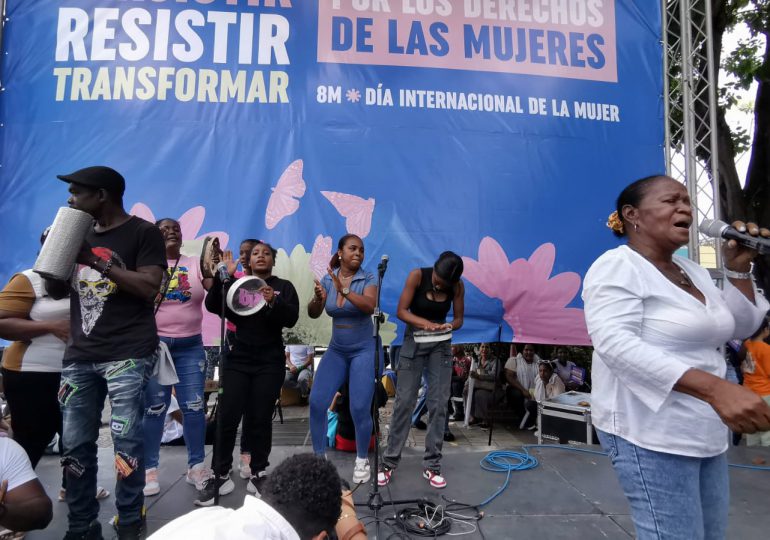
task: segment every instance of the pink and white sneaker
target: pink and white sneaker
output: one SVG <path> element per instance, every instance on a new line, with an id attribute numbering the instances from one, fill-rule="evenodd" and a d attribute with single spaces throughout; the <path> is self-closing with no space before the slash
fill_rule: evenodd
<path id="1" fill-rule="evenodd" d="M 205 483 L 214 473 L 205 467 L 204 463 L 198 463 L 188 470 L 186 477 L 186 482 L 189 484 L 194 485 L 197 490 L 202 490 Z"/>
<path id="2" fill-rule="evenodd" d="M 378 480 L 378 486 L 383 487 L 389 484 L 393 470 L 387 467 L 382 467 L 378 473 L 377 482 Z"/>
<path id="3" fill-rule="evenodd" d="M 243 479 L 247 480 L 251 478 L 251 469 L 250 465 L 251 457 L 250 453 L 240 453 L 239 470 L 239 476 Z"/>
<path id="4" fill-rule="evenodd" d="M 150 468 L 146 469 L 145 484 L 143 491 L 144 496 L 153 496 L 159 494 L 160 490 L 158 479 L 158 472 L 157 468 Z"/>
<path id="5" fill-rule="evenodd" d="M 436 471 L 429 469 L 425 469 L 423 473 L 423 477 L 428 480 L 431 486 L 438 489 L 442 489 L 446 487 L 446 481 L 444 477 L 440 474 L 440 471 Z"/>

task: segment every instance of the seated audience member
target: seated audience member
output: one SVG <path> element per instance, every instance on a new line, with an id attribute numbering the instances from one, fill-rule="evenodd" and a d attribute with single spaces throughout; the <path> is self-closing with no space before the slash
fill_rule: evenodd
<path id="1" fill-rule="evenodd" d="M 231 509 L 218 506 L 193 511 L 170 522 L 151 536 L 150 540 L 229 539 L 321 540 L 328 537 L 336 529 L 337 537 L 360 538 L 356 534 L 350 535 L 356 529 L 363 529 L 356 517 L 353 507 L 345 503 L 343 512 L 343 496 L 340 478 L 333 464 L 322 457 L 311 454 L 298 454 L 284 460 L 268 477 L 260 491 L 261 499 L 247 495 L 241 508 Z"/>
<path id="2" fill-rule="evenodd" d="M 334 411 L 337 416 L 336 430 L 334 436 L 334 446 L 337 450 L 351 452 L 356 452 L 355 435 L 355 426 L 349 406 L 349 394 L 348 383 L 345 383 L 336 394 L 329 411 Z M 379 382 L 375 391 L 374 399 L 377 399 L 377 408 L 381 408 L 388 402 L 388 396 L 383 384 Z M 373 450 L 376 441 L 374 433 L 370 441 L 369 450 Z"/>
<path id="3" fill-rule="evenodd" d="M 554 369 L 553 362 L 543 360 L 538 364 L 538 376 L 535 383 L 535 391 L 534 395 L 535 401 L 540 402 L 548 400 L 560 395 L 566 391 L 565 386 L 561 379 Z"/>
<path id="4" fill-rule="evenodd" d="M 302 400 L 307 399 L 312 381 L 312 376 L 314 353 L 314 347 L 305 345 L 286 345 L 285 352 L 286 372 L 284 382 L 284 387 L 294 389 L 298 389 Z"/>
<path id="5" fill-rule="evenodd" d="M 530 344 L 524 345 L 521 353 L 515 355 L 515 345 L 511 344 L 511 356 L 507 361 L 504 367 L 505 380 L 508 384 L 506 390 L 506 398 L 509 406 L 518 416 L 523 418 L 526 414 L 525 407 L 525 401 L 532 398 L 538 373 L 538 363 L 542 360 L 535 352 L 534 346 Z"/>
<path id="6" fill-rule="evenodd" d="M 7 436 L 0 436 L 0 525 L 12 531 L 27 531 L 37 529 L 43 529 L 48 526 L 52 518 L 52 503 L 34 472 L 27 454 L 21 446 Z"/>
<path id="7" fill-rule="evenodd" d="M 565 386 L 558 374 L 554 372 L 553 362 L 541 360 L 538 365 L 538 376 L 535 382 L 534 399 L 528 399 L 525 401 L 526 413 L 520 428 L 533 429 L 537 419 L 537 403 L 542 402 L 557 396 L 565 392 Z"/>
<path id="8" fill-rule="evenodd" d="M 471 364 L 471 358 L 465 354 L 465 350 L 463 346 L 459 345 L 453 345 L 453 369 L 451 383 L 451 398 L 462 397 L 463 393 L 463 389 L 469 375 Z M 451 420 L 459 421 L 464 419 L 464 406 L 463 402 L 449 401 L 454 413 L 451 416 Z"/>
<path id="9" fill-rule="evenodd" d="M 504 396 L 502 388 L 497 382 L 500 376 L 500 365 L 498 359 L 492 356 L 489 345 L 485 343 L 479 348 L 479 361 L 477 369 L 469 374 L 470 378 L 474 380 L 474 389 L 472 398 L 469 425 L 477 424 L 484 428 L 488 427 L 488 410 Z"/>
<path id="10" fill-rule="evenodd" d="M 758 395 L 770 405 L 770 346 L 766 341 L 770 335 L 770 326 L 767 317 L 760 327 L 750 339 L 746 340 L 744 344 L 746 351 L 742 366 L 744 385 Z M 770 446 L 770 431 L 751 433 L 746 435 L 747 446 Z"/>
<path id="11" fill-rule="evenodd" d="M 569 352 L 567 348 L 563 346 L 560 346 L 555 348 L 552 360 L 555 373 L 559 376 L 567 390 L 578 390 L 580 385 L 575 381 L 573 380 L 572 375 L 573 368 L 577 367 L 575 363 L 569 360 Z"/>

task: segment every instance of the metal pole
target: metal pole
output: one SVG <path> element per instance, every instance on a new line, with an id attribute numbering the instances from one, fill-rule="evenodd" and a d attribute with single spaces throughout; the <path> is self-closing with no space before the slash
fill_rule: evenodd
<path id="1" fill-rule="evenodd" d="M 720 186 L 719 182 L 720 176 L 717 131 L 717 123 L 716 70 L 713 46 L 712 5 L 711 0 L 705 0 L 706 6 L 707 62 L 707 75 L 709 82 L 709 122 L 711 126 L 710 140 L 711 166 L 711 182 L 713 198 L 713 205 L 714 219 L 721 219 L 721 207 Z M 722 268 L 721 239 L 716 239 L 715 245 L 716 267 Z"/>
<path id="2" fill-rule="evenodd" d="M 683 124 L 685 163 L 685 177 L 686 185 L 691 201 L 697 206 L 697 168 L 694 137 L 695 132 L 694 128 L 693 101 L 692 93 L 693 87 L 692 38 L 691 18 L 689 12 L 689 2 L 680 1 L 680 17 L 682 30 L 681 47 L 682 81 L 682 88 L 684 116 Z M 688 252 L 689 258 L 697 263 L 700 263 L 698 233 L 689 235 Z"/>
<path id="3" fill-rule="evenodd" d="M 668 31 L 668 17 L 667 4 L 668 0 L 661 0 L 661 14 L 662 30 L 661 37 L 663 68 L 663 96 L 662 96 L 664 107 L 664 149 L 666 172 L 667 176 L 671 176 L 671 144 L 670 117 L 671 113 L 670 100 L 670 85 L 668 77 L 669 71 L 669 54 Z"/>

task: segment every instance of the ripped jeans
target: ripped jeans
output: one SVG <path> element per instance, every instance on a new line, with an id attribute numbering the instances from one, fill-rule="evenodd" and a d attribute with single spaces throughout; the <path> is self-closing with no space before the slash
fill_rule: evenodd
<path id="1" fill-rule="evenodd" d="M 87 530 L 91 522 L 98 518 L 100 506 L 95 497 L 97 486 L 97 442 L 105 396 L 109 396 L 111 407 L 111 431 L 115 454 L 115 467 L 117 474 L 115 501 L 120 523 L 127 525 L 141 520 L 144 500 L 145 471 L 142 426 L 144 396 L 143 389 L 152 371 L 156 357 L 152 355 L 147 357 L 105 362 L 71 362 L 63 367 L 59 395 L 63 419 L 62 441 L 63 451 L 62 463 L 66 476 L 66 499 L 69 509 L 69 531 L 80 532 Z"/>
<path id="2" fill-rule="evenodd" d="M 159 337 L 167 345 L 174 363 L 179 381 L 174 387 L 178 404 L 183 415 L 183 432 L 188 454 L 188 467 L 204 462 L 205 455 L 204 448 L 206 426 L 204 408 L 205 358 L 201 335 L 179 338 Z M 157 468 L 159 464 L 159 453 L 165 418 L 169 406 L 172 386 L 160 386 L 153 377 L 149 382 L 145 391 L 144 430 L 144 452 L 146 469 Z"/>

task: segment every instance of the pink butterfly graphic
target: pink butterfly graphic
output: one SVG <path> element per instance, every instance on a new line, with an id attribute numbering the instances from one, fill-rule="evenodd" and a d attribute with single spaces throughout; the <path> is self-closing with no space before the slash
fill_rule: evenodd
<path id="1" fill-rule="evenodd" d="M 528 259 L 518 259 L 509 263 L 506 253 L 496 240 L 486 236 L 479 245 L 478 261 L 464 256 L 464 277 L 488 297 L 502 299 L 504 311 L 503 319 L 514 331 L 514 341 L 555 344 L 580 345 L 591 345 L 582 309 L 566 307 L 578 292 L 581 282 L 580 276 L 573 272 L 565 272 L 551 277 L 556 252 L 554 244 L 546 243 L 538 247 Z"/>
<path id="2" fill-rule="evenodd" d="M 316 279 L 321 280 L 324 275 L 326 275 L 328 266 L 332 255 L 332 238 L 330 237 L 319 234 L 316 238 L 312 249 L 309 263 L 310 269 Z"/>
<path id="3" fill-rule="evenodd" d="M 285 170 L 280 177 L 270 196 L 265 216 L 265 224 L 268 229 L 272 229 L 284 218 L 296 212 L 299 207 L 299 200 L 304 194 L 306 190 L 306 185 L 302 177 L 303 165 L 303 161 L 299 159 L 291 163 Z"/>
<path id="4" fill-rule="evenodd" d="M 363 239 L 369 234 L 371 227 L 371 222 L 376 200 L 372 198 L 364 199 L 355 195 L 328 191 L 320 191 L 333 205 L 340 215 L 346 218 L 346 229 L 348 233 L 355 234 Z"/>

